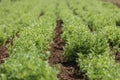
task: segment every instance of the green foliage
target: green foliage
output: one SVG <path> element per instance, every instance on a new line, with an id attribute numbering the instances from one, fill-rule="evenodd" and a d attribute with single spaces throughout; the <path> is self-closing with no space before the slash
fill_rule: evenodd
<path id="1" fill-rule="evenodd" d="M 66 44 L 64 48 L 64 55 L 67 59 L 72 61 L 76 60 L 81 71 L 85 73 L 84 77 L 85 75 L 86 80 L 119 80 L 120 76 L 119 74 L 120 68 L 119 64 L 116 64 L 114 59 L 115 59 L 114 55 L 112 55 L 114 51 L 111 51 L 109 40 L 113 43 L 113 47 L 117 48 L 119 50 L 120 34 L 119 33 L 120 31 L 118 21 L 119 23 L 120 16 L 119 18 L 119 13 L 120 13 L 118 8 L 114 6 L 109 3 L 99 2 L 95 0 L 94 1 L 86 0 L 87 1 L 83 0 L 79 1 L 80 0 L 75 1 L 71 0 L 67 0 L 66 3 L 70 5 L 66 6 L 63 2 L 60 2 L 63 4 L 59 7 L 61 11 L 61 13 L 60 14 L 64 22 L 64 32 L 62 36 L 64 41 L 66 42 Z M 63 5 L 64 4 L 64 8 L 62 7 Z M 92 31 L 90 29 L 91 27 Z"/>
<path id="2" fill-rule="evenodd" d="M 48 49 L 53 38 L 52 34 L 55 26 L 56 26 L 56 19 L 62 19 L 64 24 L 62 37 L 66 44 L 64 48 L 64 57 L 68 60 L 73 61 L 75 60 L 82 71 L 85 72 L 85 78 L 89 80 L 119 80 L 120 78 L 119 71 L 120 73 L 120 65 L 115 63 L 114 59 L 115 57 L 110 55 L 116 50 L 120 51 L 120 16 L 120 10 L 116 7 L 109 3 L 96 0 L 60 0 L 59 2 L 56 0 L 36 0 L 32 1 L 26 0 L 0 0 L 0 45 L 3 45 L 7 39 L 14 35 L 15 36 L 14 40 L 14 45 L 12 46 L 8 46 L 9 50 L 10 57 L 8 58 L 4 64 L 0 64 L 0 80 L 57 80 L 57 70 L 53 68 L 50 67 L 47 61 L 49 54 L 49 53 Z M 41 12 L 45 14 L 43 16 L 39 16 Z M 16 36 L 17 31 L 19 35 L 20 36 Z M 110 48 L 113 47 L 112 49 Z"/>
<path id="3" fill-rule="evenodd" d="M 9 19 L 7 22 L 12 24 L 6 25 L 6 27 L 0 27 L 1 32 L 0 36 L 2 37 L 1 40 L 1 44 L 3 44 L 7 38 L 8 38 L 12 35 L 15 35 L 14 41 L 14 45 L 13 46 L 9 46 L 9 53 L 10 57 L 8 58 L 4 64 L 0 64 L 0 80 L 49 80 L 49 79 L 53 80 L 57 80 L 57 70 L 53 68 L 49 65 L 47 60 L 49 55 L 49 53 L 47 50 L 50 44 L 49 42 L 52 40 L 52 35 L 53 29 L 55 26 L 55 22 L 56 18 L 54 15 L 55 5 L 50 6 L 46 7 L 46 8 L 50 9 L 47 11 L 46 9 L 46 13 L 43 18 L 42 16 L 39 20 L 37 16 L 39 16 L 39 14 L 42 8 L 40 4 L 38 4 L 42 1 L 36 0 L 33 2 L 28 1 L 30 0 L 26 0 L 23 2 L 22 0 L 19 2 L 13 3 L 16 5 L 19 3 L 21 3 L 19 8 L 21 9 L 23 8 L 22 5 L 27 6 L 28 3 L 28 8 L 29 12 L 24 12 L 24 10 L 26 11 L 26 7 L 23 10 L 22 14 L 15 15 L 14 14 L 14 12 L 9 15 L 13 15 L 16 19 L 18 16 L 22 16 L 14 22 L 13 20 L 9 22 Z M 30 6 L 36 6 L 32 9 L 30 10 L 30 8 L 32 7 Z M 16 36 L 16 32 L 20 32 L 18 34 L 18 36 Z M 42 3 L 45 7 L 47 4 L 43 3 Z M 11 16 L 11 20 L 13 17 L 13 16 Z M 11 7 L 10 10 L 11 11 L 12 11 Z M 4 23 L 2 22 L 2 24 L 6 24 Z M 12 4 L 11 2 L 10 4 Z M 30 4 L 32 3 L 32 5 Z M 13 8 L 15 9 L 17 8 Z M 14 11 L 16 10 L 12 10 Z M 49 4 L 49 1 L 48 2 Z M 4 17 L 3 18 L 4 20 Z M 5 30 L 7 31 L 4 31 Z"/>
<path id="4" fill-rule="evenodd" d="M 85 56 L 84 54 L 80 53 L 79 52 L 79 57 L 78 62 L 80 67 L 83 72 L 86 72 L 85 76 L 86 75 L 87 75 L 89 80 L 119 80 L 120 76 L 119 73 L 120 69 L 119 68 L 120 66 L 118 65 L 116 65 L 116 64 L 113 57 L 111 55 L 110 57 L 108 53 L 111 53 L 109 52 L 102 53 L 104 54 L 102 56 L 101 54 L 99 55 L 93 52 Z"/>

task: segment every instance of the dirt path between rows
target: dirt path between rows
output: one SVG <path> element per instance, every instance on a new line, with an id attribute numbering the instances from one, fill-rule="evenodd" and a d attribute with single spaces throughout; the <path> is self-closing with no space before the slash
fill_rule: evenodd
<path id="1" fill-rule="evenodd" d="M 13 46 L 13 42 L 16 35 L 17 38 L 21 37 L 19 36 L 19 32 L 16 32 L 15 37 L 14 35 L 7 39 L 3 45 L 0 45 L 0 64 L 5 62 L 5 61 L 9 56 L 8 50 L 8 46 Z"/>
<path id="2" fill-rule="evenodd" d="M 50 46 L 50 49 L 49 50 L 51 54 L 50 55 L 48 61 L 51 66 L 53 66 L 57 64 L 60 64 L 61 66 L 57 77 L 58 77 L 59 80 L 82 80 L 83 78 L 84 77 L 80 74 L 79 73 L 79 68 L 77 66 L 76 62 L 72 61 L 74 62 L 70 62 L 66 61 L 65 60 L 63 56 L 64 49 L 65 43 L 62 39 L 61 36 L 62 32 L 63 33 L 62 29 L 63 25 L 62 27 L 63 21 L 61 20 L 57 20 L 56 23 L 56 29 L 55 27 L 54 33 L 55 37 L 53 38 L 53 42 Z"/>
<path id="3" fill-rule="evenodd" d="M 50 45 L 51 47 L 49 50 L 51 54 L 49 58 L 49 63 L 52 65 L 62 62 L 63 62 L 63 55 L 62 57 L 63 53 L 63 49 L 65 45 L 65 43 L 61 38 L 61 34 L 63 33 L 62 28 L 62 24 L 63 24 L 62 20 L 57 20 L 56 23 L 56 27 L 54 31 L 55 38 L 54 36 L 53 41 L 54 42 Z"/>
<path id="4" fill-rule="evenodd" d="M 13 45 L 13 41 L 14 37 L 10 37 L 12 38 L 6 40 L 5 44 L 0 46 L 0 64 L 5 62 L 5 60 L 9 57 L 8 50 L 7 46 L 10 44 L 11 45 Z"/>
<path id="5" fill-rule="evenodd" d="M 4 62 L 7 58 L 8 56 L 9 58 L 8 50 L 6 46 L 0 46 L 0 64 L 3 63 L 4 63 Z"/>

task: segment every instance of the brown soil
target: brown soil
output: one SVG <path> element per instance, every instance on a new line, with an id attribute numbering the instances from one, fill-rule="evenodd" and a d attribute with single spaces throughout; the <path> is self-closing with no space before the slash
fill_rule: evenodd
<path id="1" fill-rule="evenodd" d="M 13 42 L 14 36 L 12 36 L 12 37 L 6 40 L 5 44 L 0 46 L 0 64 L 5 62 L 5 60 L 9 57 L 8 50 L 7 46 L 9 45 L 13 46 Z M 16 33 L 16 37 L 18 34 L 19 33 Z"/>
<path id="2" fill-rule="evenodd" d="M 78 72 L 80 71 L 78 66 L 77 66 L 76 62 L 64 62 L 60 64 L 62 64 L 62 65 L 60 69 L 60 71 L 58 75 L 59 80 L 84 80 L 83 73 L 82 72 Z"/>
<path id="3" fill-rule="evenodd" d="M 53 40 L 53 43 L 50 45 L 51 47 L 49 50 L 51 54 L 49 58 L 49 63 L 52 65 L 62 62 L 63 62 L 63 55 L 62 57 L 63 53 L 63 49 L 65 44 L 63 40 L 61 39 L 62 29 L 62 24 L 63 24 L 62 20 L 57 20 L 56 23 L 56 27 L 54 31 L 55 36 Z"/>
<path id="4" fill-rule="evenodd" d="M 48 57 L 48 61 L 51 66 L 54 66 L 56 64 L 61 64 L 61 66 L 57 77 L 58 77 L 59 80 L 82 80 L 83 78 L 84 77 L 80 75 L 82 74 L 78 74 L 81 72 L 79 72 L 79 68 L 78 68 L 76 63 L 74 61 L 72 62 L 71 62 L 67 61 L 69 62 L 65 61 L 65 60 L 63 56 L 64 49 L 65 43 L 62 39 L 61 36 L 62 32 L 63 33 L 62 29 L 63 25 L 62 27 L 63 21 L 61 20 L 57 20 L 56 23 L 56 27 L 54 31 L 55 38 L 54 36 L 53 41 L 53 43 L 49 46 L 51 46 L 49 50 L 50 52 L 51 53 L 49 59 Z"/>
<path id="5" fill-rule="evenodd" d="M 3 63 L 5 62 L 3 61 L 5 61 L 8 56 L 9 58 L 8 50 L 6 46 L 0 46 L 0 64 Z"/>

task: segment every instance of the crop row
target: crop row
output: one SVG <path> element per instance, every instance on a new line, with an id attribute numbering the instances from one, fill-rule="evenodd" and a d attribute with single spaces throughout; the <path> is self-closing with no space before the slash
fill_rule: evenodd
<path id="1" fill-rule="evenodd" d="M 57 72 L 55 69 L 51 68 L 47 62 L 47 60 L 49 52 L 46 52 L 46 51 L 49 46 L 49 44 L 50 40 L 51 42 L 53 29 L 55 25 L 56 17 L 54 12 L 55 10 L 55 5 L 50 5 L 47 7 L 45 6 L 47 6 L 46 2 L 40 1 L 42 0 L 36 0 L 30 3 L 29 2 L 29 0 L 24 0 L 26 1 L 20 0 L 19 5 L 21 5 L 20 9 L 22 10 L 23 9 L 22 4 L 27 5 L 29 3 L 29 4 L 30 7 L 31 3 L 34 7 L 34 8 L 26 13 L 24 13 L 24 12 L 19 15 L 19 14 L 14 17 L 20 16 L 22 16 L 15 21 L 11 21 L 11 23 L 10 27 L 6 27 L 6 32 L 2 32 L 0 33 L 6 33 L 7 36 L 9 33 L 8 31 L 10 30 L 11 31 L 10 35 L 13 35 L 11 34 L 15 29 L 15 31 L 19 31 L 19 38 L 17 37 L 14 38 L 14 45 L 10 47 L 8 47 L 10 56 L 6 61 L 4 64 L 0 64 L 0 80 L 34 80 L 32 79 L 39 80 L 49 80 L 50 77 L 53 80 L 57 80 Z M 43 9 L 44 9 L 45 13 L 43 16 L 39 17 L 40 13 L 42 13 Z M 49 1 L 47 1 L 48 5 L 52 3 Z M 18 8 L 14 8 L 13 11 L 14 11 Z M 14 12 L 10 14 L 13 15 L 14 13 Z M 5 36 L 2 34 L 1 34 L 1 36 Z M 17 1 L 15 4 L 17 5 Z M 35 4 L 32 4 L 33 2 Z M 12 15 L 11 18 L 13 18 Z M 10 24 L 9 22 L 8 24 Z"/>
<path id="2" fill-rule="evenodd" d="M 82 71 L 86 73 L 85 75 L 84 75 L 86 79 L 93 80 L 119 80 L 120 76 L 119 74 L 120 68 L 119 70 L 120 66 L 119 65 L 115 63 L 115 57 L 111 54 L 116 53 L 115 50 L 119 51 L 120 47 L 119 48 L 120 42 L 120 36 L 119 30 L 120 32 L 119 25 L 120 27 L 119 23 L 118 25 L 120 17 L 119 16 L 119 9 L 111 4 L 103 2 L 95 1 L 88 1 L 90 0 L 84 1 L 85 0 L 78 1 L 80 0 L 75 1 L 71 0 L 71 1 L 70 1 L 67 0 L 65 5 L 64 3 L 64 9 L 65 9 L 61 15 L 63 16 L 64 20 L 66 23 L 64 32 L 63 36 L 64 40 L 68 43 L 66 45 L 64 54 L 68 60 L 73 60 L 75 59 L 79 66 Z M 109 40 L 112 44 L 112 52 L 111 50 Z M 61 4 L 61 8 L 63 11 L 63 8 Z M 99 4 L 96 3 L 100 2 L 99 3 Z M 92 33 L 91 31 L 92 28 Z"/>
<path id="3" fill-rule="evenodd" d="M 9 38 L 13 35 L 14 35 L 21 30 L 28 26 L 29 26 L 30 23 L 34 21 L 30 20 L 29 19 L 29 18 L 34 17 L 36 13 L 38 14 L 38 12 L 34 13 L 35 14 L 31 15 L 36 8 L 37 6 L 38 8 L 37 4 L 38 2 L 37 0 L 33 2 L 29 2 L 28 4 L 28 0 L 23 1 L 25 2 L 21 1 L 15 2 L 16 3 L 7 0 L 3 0 L 0 5 L 1 6 L 0 9 L 0 13 L 1 17 L 0 22 L 0 44 L 2 44 L 6 41 L 5 40 Z"/>
<path id="4" fill-rule="evenodd" d="M 52 35 L 54 29 L 56 24 L 56 19 L 62 19 L 64 24 L 62 25 L 63 27 L 63 32 L 62 37 L 65 43 L 66 43 L 64 49 L 64 56 L 67 61 L 75 61 L 78 65 L 80 69 L 80 71 L 84 72 L 84 76 L 85 80 L 119 80 L 120 76 L 119 74 L 120 70 L 120 65 L 116 63 L 115 62 L 115 58 L 114 54 L 118 52 L 119 54 L 120 50 L 120 16 L 119 18 L 120 11 L 118 8 L 109 3 L 96 0 L 91 1 L 89 0 L 62 0 L 58 1 L 54 0 L 45 0 L 47 1 L 39 0 L 35 0 L 30 2 L 29 0 L 2 0 L 0 3 L 0 15 L 2 15 L 0 21 L 0 45 L 4 44 L 7 39 L 19 32 L 19 37 L 15 37 L 14 40 L 14 45 L 8 47 L 10 56 L 6 61 L 4 64 L 0 64 L 0 80 L 53 80 L 57 80 L 57 70 L 53 68 L 50 67 L 47 60 L 50 53 L 48 50 L 49 47 L 51 42 L 54 35 Z"/>

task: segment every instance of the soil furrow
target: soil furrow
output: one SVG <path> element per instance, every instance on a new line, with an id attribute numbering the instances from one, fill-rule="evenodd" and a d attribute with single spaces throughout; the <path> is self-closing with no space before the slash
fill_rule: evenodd
<path id="1" fill-rule="evenodd" d="M 14 36 L 11 37 L 5 41 L 5 44 L 1 45 L 0 46 L 0 64 L 5 62 L 5 60 L 9 57 L 8 48 L 9 44 L 11 46 L 13 46 Z M 15 36 L 18 37 L 19 37 L 19 32 L 17 32 Z"/>
<path id="2" fill-rule="evenodd" d="M 7 58 L 8 56 L 9 58 L 8 49 L 6 46 L 0 46 L 0 64 L 3 63 L 4 63 L 4 62 Z"/>
<path id="3" fill-rule="evenodd" d="M 72 61 L 71 62 L 69 61 L 67 62 L 65 62 L 61 63 L 60 71 L 58 75 L 59 80 L 84 80 L 83 74 L 84 73 L 80 72 L 79 67 L 78 67 L 76 62 Z"/>
<path id="4" fill-rule="evenodd" d="M 53 42 L 50 46 L 51 48 L 49 50 L 51 54 L 49 58 L 49 63 L 52 65 L 62 62 L 63 62 L 63 49 L 65 44 L 61 38 L 61 34 L 63 33 L 62 30 L 62 24 L 63 24 L 62 20 L 57 20 L 56 23 L 56 27 L 54 31 L 55 38 L 54 36 L 53 41 Z"/>
<path id="5" fill-rule="evenodd" d="M 55 37 L 53 38 L 53 42 L 50 46 L 50 49 L 49 50 L 51 54 L 50 55 L 48 59 L 49 64 L 52 66 L 57 65 L 55 64 L 60 64 L 61 65 L 60 68 L 59 72 L 57 77 L 58 77 L 59 80 L 82 80 L 83 79 L 83 75 L 82 77 L 80 73 L 79 67 L 77 67 L 77 65 L 75 61 L 70 61 L 72 62 L 68 61 L 65 61 L 64 57 L 63 56 L 64 49 L 65 43 L 62 39 L 61 36 L 62 32 L 63 33 L 62 29 L 63 25 L 62 27 L 63 21 L 61 20 L 57 20 L 56 23 L 56 28 L 54 29 L 54 33 Z"/>

